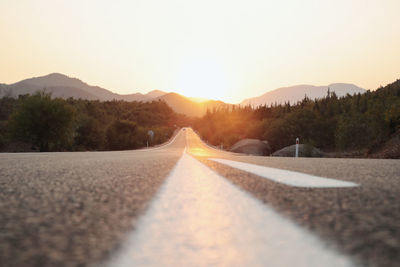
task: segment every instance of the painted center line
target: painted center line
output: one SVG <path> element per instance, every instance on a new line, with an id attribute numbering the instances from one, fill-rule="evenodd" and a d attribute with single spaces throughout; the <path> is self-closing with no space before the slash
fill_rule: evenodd
<path id="1" fill-rule="evenodd" d="M 230 183 L 225 179 L 189 155 L 184 153 L 163 185 L 144 216 L 138 220 L 136 230 L 129 235 L 119 252 L 117 252 L 107 266 L 291 266 L 353 266 L 351 261 L 347 257 L 327 248 L 320 239 L 289 220 L 281 216 L 272 209 Z"/>
<path id="2" fill-rule="evenodd" d="M 291 186 L 297 187 L 318 188 L 325 188 L 348 187 L 355 187 L 360 185 L 352 182 L 345 181 L 329 178 L 321 177 L 303 173 L 268 167 L 247 163 L 223 159 L 215 158 L 209 158 L 209 160 L 216 162 L 241 170 L 260 176 L 273 181 Z"/>

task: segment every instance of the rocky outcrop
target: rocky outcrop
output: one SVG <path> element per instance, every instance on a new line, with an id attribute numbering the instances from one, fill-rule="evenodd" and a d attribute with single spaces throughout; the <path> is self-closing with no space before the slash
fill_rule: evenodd
<path id="1" fill-rule="evenodd" d="M 400 130 L 399 130 L 394 134 L 385 142 L 378 147 L 373 150 L 368 157 L 373 158 L 383 158 L 400 159 Z"/>
<path id="2" fill-rule="evenodd" d="M 299 157 L 323 157 L 324 153 L 318 149 L 310 145 L 303 144 L 299 144 Z M 283 157 L 295 157 L 296 145 L 292 145 L 279 150 L 272 153 L 272 156 Z"/>
<path id="3" fill-rule="evenodd" d="M 257 139 L 242 139 L 233 145 L 230 150 L 231 152 L 242 153 L 252 155 L 257 155 L 261 156 L 270 155 L 271 151 L 270 147 L 267 141 L 261 141 Z"/>

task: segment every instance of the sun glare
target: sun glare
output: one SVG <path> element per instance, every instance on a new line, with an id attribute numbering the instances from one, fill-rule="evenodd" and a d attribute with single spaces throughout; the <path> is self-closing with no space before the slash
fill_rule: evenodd
<path id="1" fill-rule="evenodd" d="M 183 94 L 190 97 L 194 97 L 198 99 L 202 99 L 206 98 L 211 99 L 222 99 L 227 92 L 228 88 L 228 84 L 223 65 L 216 61 L 216 60 L 204 58 L 197 58 L 183 64 L 178 76 L 177 89 Z"/>
<path id="2" fill-rule="evenodd" d="M 186 1 L 132 0 L 128 1 L 80 0 L 60 1 L 42 0 L 28 1 L 0 0 L 0 36 L 4 37 L 0 43 L 0 83 L 14 83 L 29 77 L 35 77 L 57 72 L 81 79 L 89 84 L 99 86 L 120 94 L 144 93 L 158 88 L 163 91 L 176 92 L 189 97 L 216 99 L 231 103 L 239 103 L 244 99 L 261 95 L 272 89 L 300 84 L 325 85 L 333 83 L 353 83 L 363 88 L 374 89 L 399 78 L 400 64 L 400 24 L 398 20 L 399 0 L 351 0 L 322 1 L 310 0 L 288 0 L 284 1 L 262 0 L 241 1 L 221 0 Z"/>

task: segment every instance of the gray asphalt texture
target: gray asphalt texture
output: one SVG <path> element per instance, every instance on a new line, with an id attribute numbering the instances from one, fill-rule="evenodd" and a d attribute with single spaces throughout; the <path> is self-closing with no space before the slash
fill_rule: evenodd
<path id="1" fill-rule="evenodd" d="M 134 228 L 135 220 L 143 213 L 159 187 L 182 154 L 185 144 L 184 134 L 177 137 L 174 143 L 165 148 L 149 150 L 110 152 L 50 153 L 0 154 L 0 266 L 82 266 L 95 265 L 108 257 L 118 246 L 126 233 Z"/>
<path id="2" fill-rule="evenodd" d="M 365 266 L 400 266 L 400 160 L 282 158 L 249 156 L 218 151 L 205 145 L 189 129 L 181 132 L 173 142 L 167 146 L 151 150 L 110 152 L 48 153 L 0 154 L 0 266 L 95 266 L 107 260 L 112 253 L 117 251 L 127 233 L 134 230 L 136 219 L 144 213 L 154 195 L 182 154 L 187 139 L 189 153 L 236 185 L 275 209 L 281 214 L 309 229 L 324 240 L 328 246 L 332 246 L 350 256 L 357 262 Z M 211 156 L 295 171 L 359 183 L 361 187 L 328 189 L 296 188 L 273 182 L 261 177 L 208 160 Z"/>
<path id="3" fill-rule="evenodd" d="M 195 135 L 188 144 L 195 149 L 189 149 L 197 159 L 244 190 L 250 193 L 282 214 L 315 233 L 325 241 L 327 246 L 331 246 L 351 256 L 356 263 L 365 266 L 400 266 L 400 160 L 365 159 L 288 158 L 247 156 L 239 154 L 220 152 L 203 145 Z M 221 158 L 294 171 L 341 180 L 356 182 L 362 186 L 353 188 L 297 188 L 274 182 L 261 177 L 208 160 L 208 158 Z"/>

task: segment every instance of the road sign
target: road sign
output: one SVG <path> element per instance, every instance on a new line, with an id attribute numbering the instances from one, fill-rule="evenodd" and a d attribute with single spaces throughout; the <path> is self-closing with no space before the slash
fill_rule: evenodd
<path id="1" fill-rule="evenodd" d="M 151 129 L 150 131 L 149 129 L 148 134 L 152 142 L 154 135 L 154 133 Z"/>
<path id="2" fill-rule="evenodd" d="M 150 129 L 147 133 L 149 137 L 151 142 L 153 141 L 154 136 L 154 132 L 151 130 Z M 147 139 L 147 147 L 149 147 L 149 142 Z"/>

